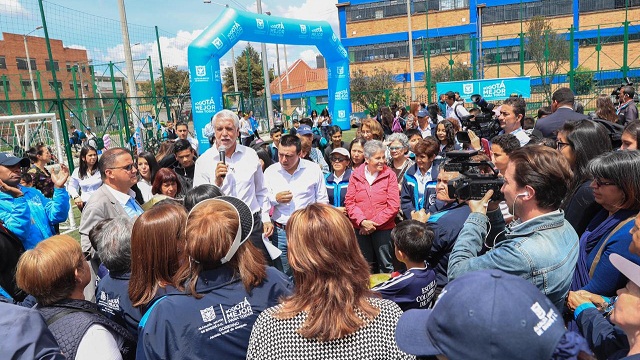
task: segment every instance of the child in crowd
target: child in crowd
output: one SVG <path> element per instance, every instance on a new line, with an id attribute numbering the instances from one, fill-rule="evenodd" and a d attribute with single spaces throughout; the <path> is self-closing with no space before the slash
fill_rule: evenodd
<path id="1" fill-rule="evenodd" d="M 383 298 L 395 301 L 404 312 L 410 309 L 424 309 L 433 307 L 434 294 L 436 287 L 436 278 L 435 271 L 427 266 L 426 260 L 430 252 L 434 237 L 434 233 L 428 225 L 415 220 L 407 220 L 398 224 L 391 232 L 391 238 L 394 243 L 396 259 L 406 265 L 407 271 L 371 289 L 381 294 Z"/>
<path id="2" fill-rule="evenodd" d="M 410 150 L 408 154 L 408 156 L 410 159 L 415 161 L 415 155 L 413 152 L 415 146 L 419 141 L 423 139 L 420 131 L 416 129 L 410 129 L 405 131 L 405 135 L 408 137 Z"/>

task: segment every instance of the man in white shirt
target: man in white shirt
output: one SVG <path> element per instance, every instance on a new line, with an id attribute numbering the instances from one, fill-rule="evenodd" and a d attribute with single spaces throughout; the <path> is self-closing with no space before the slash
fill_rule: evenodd
<path id="1" fill-rule="evenodd" d="M 270 206 L 262 170 L 262 166 L 255 151 L 248 147 L 238 144 L 236 140 L 239 134 L 239 118 L 235 113 L 229 110 L 221 110 L 212 119 L 215 135 L 215 142 L 212 147 L 203 153 L 198 159 L 195 164 L 193 187 L 203 184 L 212 184 L 218 186 L 224 195 L 237 197 L 247 204 L 254 215 L 254 227 L 249 239 L 263 252 L 267 261 L 271 260 L 262 240 L 262 233 L 268 238 L 273 232 L 273 225 L 270 220 L 269 214 Z M 223 145 L 226 149 L 224 155 L 218 150 Z"/>
<path id="2" fill-rule="evenodd" d="M 460 124 L 462 124 L 462 118 L 470 115 L 466 109 L 461 101 L 457 103 L 455 92 L 450 91 L 445 94 L 445 102 L 447 103 L 446 110 L 446 118 L 452 118 L 457 119 Z"/>
<path id="3" fill-rule="evenodd" d="M 520 143 L 520 146 L 524 146 L 531 140 L 522 128 L 522 121 L 525 115 L 526 108 L 526 104 L 525 100 L 519 97 L 510 97 L 505 100 L 500 108 L 499 122 L 504 134 L 511 134 L 515 136 Z"/>
<path id="4" fill-rule="evenodd" d="M 278 247 L 281 251 L 282 270 L 286 275 L 292 276 L 287 257 L 286 223 L 293 212 L 316 202 L 328 204 L 328 197 L 323 174 L 317 164 L 301 158 L 301 140 L 293 135 L 283 135 L 278 148 L 279 162 L 267 168 L 264 175 L 270 203 L 274 206 L 274 211 L 272 216 L 278 240 Z"/>

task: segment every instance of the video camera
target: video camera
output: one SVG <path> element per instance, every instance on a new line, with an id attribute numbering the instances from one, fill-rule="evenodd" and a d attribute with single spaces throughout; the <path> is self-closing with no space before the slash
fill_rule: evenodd
<path id="1" fill-rule="evenodd" d="M 615 96 L 616 100 L 619 100 L 620 91 L 622 87 L 629 86 L 633 86 L 634 83 L 628 78 L 630 77 L 625 77 L 625 83 L 623 83 L 614 90 L 611 94 L 611 96 Z"/>
<path id="2" fill-rule="evenodd" d="M 502 178 L 498 177 L 498 171 L 495 166 L 491 161 L 471 161 L 471 157 L 477 154 L 478 150 L 454 150 L 446 153 L 446 159 L 444 165 L 444 171 L 451 172 L 458 172 L 462 175 L 448 181 L 448 193 L 450 198 L 456 198 L 462 200 L 478 200 L 483 198 L 486 193 L 490 190 L 494 191 L 491 200 L 496 201 L 501 201 L 505 198 L 500 190 L 504 182 Z"/>
<path id="3" fill-rule="evenodd" d="M 499 121 L 493 114 L 494 104 L 488 103 L 480 94 L 475 94 L 470 97 L 473 103 L 480 107 L 481 113 L 477 115 L 462 116 L 461 123 L 467 130 L 471 130 L 480 138 L 490 139 L 497 135 L 502 130 Z M 458 141 L 462 143 L 466 143 L 470 142 L 468 132 L 464 131 L 465 132 L 458 132 L 457 137 Z"/>

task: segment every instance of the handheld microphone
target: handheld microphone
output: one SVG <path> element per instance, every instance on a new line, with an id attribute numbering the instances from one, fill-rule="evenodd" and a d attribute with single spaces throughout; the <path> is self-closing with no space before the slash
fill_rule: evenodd
<path id="1" fill-rule="evenodd" d="M 219 160 L 224 164 L 226 164 L 226 146 L 222 145 L 219 148 L 218 146 L 219 156 Z M 225 175 L 221 176 L 223 177 L 227 176 Z"/>

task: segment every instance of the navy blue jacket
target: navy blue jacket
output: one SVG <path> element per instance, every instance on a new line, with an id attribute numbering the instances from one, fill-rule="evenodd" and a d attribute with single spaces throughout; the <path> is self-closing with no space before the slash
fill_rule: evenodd
<path id="1" fill-rule="evenodd" d="M 229 266 L 224 266 L 203 272 L 197 278 L 196 291 L 204 297 L 198 299 L 186 293 L 177 294 L 170 292 L 167 296 L 159 299 L 150 307 L 140 323 L 136 360 L 157 359 L 206 359 L 214 357 L 218 359 L 245 359 L 252 327 L 260 313 L 270 307 L 277 305 L 282 297 L 290 295 L 292 286 L 286 276 L 274 268 L 267 266 L 267 277 L 260 286 L 256 287 L 249 293 L 245 290 L 244 285 Z"/>
<path id="2" fill-rule="evenodd" d="M 335 207 L 345 207 L 344 202 L 348 186 L 352 171 L 351 169 L 346 169 L 342 179 L 339 183 L 336 184 L 334 174 L 331 172 L 325 176 L 325 181 L 329 203 L 330 204 Z"/>
<path id="3" fill-rule="evenodd" d="M 59 360 L 63 360 L 67 358 L 62 354 L 58 345 L 53 335 L 47 326 L 41 314 L 35 310 L 4 302 L 5 299 L 0 298 L 0 336 L 1 340 L 0 349 L 0 359 L 32 360 L 34 359 Z"/>
<path id="4" fill-rule="evenodd" d="M 629 351 L 629 346 L 628 339 L 622 329 L 614 325 L 598 311 L 595 307 L 589 307 L 580 312 L 576 320 L 579 329 L 598 359 L 619 359 L 624 358 Z"/>
<path id="5" fill-rule="evenodd" d="M 542 133 L 544 137 L 556 139 L 557 131 L 562 128 L 565 122 L 570 121 L 574 121 L 578 120 L 589 119 L 590 118 L 586 115 L 578 113 L 568 108 L 558 108 L 557 110 L 548 116 L 538 120 L 536 123 L 534 130 L 538 130 Z"/>
<path id="6" fill-rule="evenodd" d="M 130 273 L 121 273 L 112 272 L 101 278 L 96 289 L 96 304 L 100 312 L 110 319 L 122 326 L 131 333 L 132 336 L 137 337 L 137 330 L 139 321 L 142 316 L 141 311 L 133 306 L 128 294 L 128 289 L 130 277 Z"/>
<path id="7" fill-rule="evenodd" d="M 424 190 L 424 194 L 422 198 L 419 197 L 418 181 L 415 176 L 418 168 L 416 163 L 405 172 L 400 195 L 400 207 L 405 219 L 411 219 L 411 211 L 427 208 L 430 203 L 428 198 L 430 194 L 435 194 L 435 188 L 437 183 L 437 179 L 439 171 L 438 167 L 432 165 L 431 170 L 431 176 L 433 180 L 427 183 Z"/>
<path id="8" fill-rule="evenodd" d="M 448 277 L 447 273 L 448 269 L 449 257 L 453 249 L 454 244 L 464 224 L 470 213 L 469 206 L 463 203 L 452 202 L 444 206 L 444 208 L 436 213 L 432 213 L 428 221 L 435 235 L 428 261 L 429 267 L 435 269 L 438 287 L 444 287 L 448 282 Z"/>

